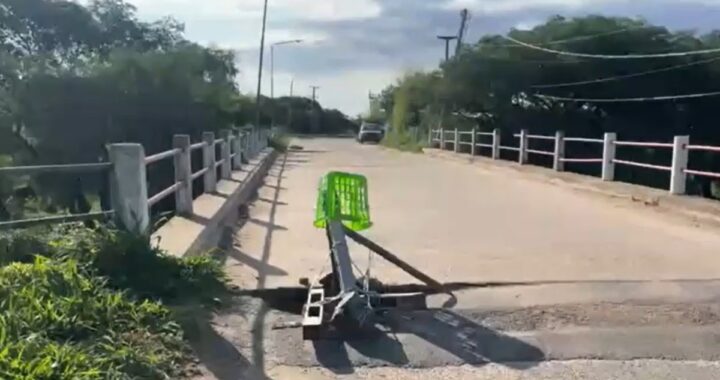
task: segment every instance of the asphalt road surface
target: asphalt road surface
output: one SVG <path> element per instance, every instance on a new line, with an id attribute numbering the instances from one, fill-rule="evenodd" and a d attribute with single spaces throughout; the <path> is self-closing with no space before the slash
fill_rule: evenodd
<path id="1" fill-rule="evenodd" d="M 644 379 L 719 378 L 720 309 L 716 306 L 720 289 L 718 278 L 720 237 L 716 229 L 689 224 L 621 202 L 504 172 L 419 155 L 398 152 L 345 139 L 296 139 L 303 149 L 279 158 L 240 225 L 228 227 L 226 246 L 228 272 L 235 283 L 245 289 L 266 289 L 237 299 L 237 305 L 219 314 L 208 328 L 212 337 L 195 344 L 205 354 L 206 378 L 226 379 L 247 377 L 282 379 L 375 378 L 521 379 L 540 378 Z M 356 338 L 312 343 L 302 341 L 299 330 L 271 328 L 279 323 L 297 319 L 297 299 L 273 289 L 297 288 L 300 277 L 314 279 L 329 270 L 328 245 L 323 231 L 312 227 L 318 180 L 331 169 L 357 173 L 368 176 L 373 227 L 364 234 L 442 282 L 497 283 L 493 286 L 461 290 L 451 309 L 431 308 L 448 302 L 445 295 L 429 299 L 431 310 L 390 313 L 383 322 Z M 370 269 L 372 276 L 386 283 L 407 284 L 417 281 L 356 245 L 350 247 L 359 271 Z"/>

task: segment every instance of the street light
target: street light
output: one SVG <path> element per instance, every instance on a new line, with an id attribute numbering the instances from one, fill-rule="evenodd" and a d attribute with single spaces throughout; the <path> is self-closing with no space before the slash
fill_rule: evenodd
<path id="1" fill-rule="evenodd" d="M 274 50 L 275 46 L 285 45 L 290 44 L 295 44 L 303 42 L 303 40 L 301 39 L 297 39 L 295 40 L 291 40 L 281 41 L 271 44 L 271 98 L 275 99 L 274 98 Z"/>
<path id="2" fill-rule="evenodd" d="M 296 39 L 294 40 L 288 40 L 276 42 L 271 45 L 271 99 L 275 99 L 274 92 L 274 52 L 275 46 L 302 43 L 302 39 Z M 272 118 L 271 123 L 274 127 L 275 115 L 275 107 L 272 107 Z"/>
<path id="3" fill-rule="evenodd" d="M 261 36 L 259 57 L 258 78 L 257 82 L 256 105 L 256 123 L 255 128 L 259 128 L 261 120 L 261 112 L 260 108 L 261 102 L 261 86 L 262 82 L 263 60 L 264 53 L 265 37 L 268 8 L 268 0 L 264 0 L 264 4 L 262 26 Z"/>

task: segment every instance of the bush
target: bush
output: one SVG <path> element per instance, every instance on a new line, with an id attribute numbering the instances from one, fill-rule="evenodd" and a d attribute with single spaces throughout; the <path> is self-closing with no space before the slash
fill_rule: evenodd
<path id="1" fill-rule="evenodd" d="M 409 133 L 402 131 L 390 130 L 385 136 L 382 142 L 382 145 L 392 148 L 397 149 L 404 151 L 413 152 L 417 153 L 422 152 L 423 145 L 419 142 L 414 139 Z"/>
<path id="2" fill-rule="evenodd" d="M 182 377 L 184 368 L 189 362 L 189 350 L 183 339 L 182 331 L 171 310 L 164 303 L 177 304 L 211 299 L 225 290 L 225 278 L 220 264 L 211 258 L 199 257 L 184 259 L 171 257 L 151 246 L 147 238 L 105 228 L 93 229 L 75 226 L 9 232 L 0 235 L 0 379 L 162 379 Z"/>

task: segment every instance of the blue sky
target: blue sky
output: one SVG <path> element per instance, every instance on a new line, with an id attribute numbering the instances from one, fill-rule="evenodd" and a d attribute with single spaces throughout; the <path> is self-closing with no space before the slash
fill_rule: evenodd
<path id="1" fill-rule="evenodd" d="M 301 38 L 303 44 L 281 46 L 276 49 L 275 96 L 288 94 L 291 78 L 295 78 L 295 94 L 310 95 L 309 85 L 320 85 L 320 100 L 323 106 L 337 108 L 353 116 L 367 109 L 367 95 L 369 91 L 377 92 L 406 71 L 431 68 L 437 65 L 444 53 L 443 46 L 434 35 L 456 33 L 459 23 L 459 11 L 467 7 L 472 13 L 467 40 L 474 41 L 484 34 L 505 32 L 512 27 L 530 27 L 554 15 L 577 16 L 591 13 L 637 17 L 675 29 L 709 30 L 720 27 L 720 0 L 270 0 L 267 42 Z M 262 10 L 262 0 L 126 0 L 136 6 L 141 18 L 149 20 L 171 15 L 185 24 L 187 38 L 206 44 L 232 49 L 237 52 L 237 63 L 241 73 L 239 80 L 240 89 L 251 94 L 255 92 Z M 263 94 L 270 94 L 269 74 L 263 84 Z"/>

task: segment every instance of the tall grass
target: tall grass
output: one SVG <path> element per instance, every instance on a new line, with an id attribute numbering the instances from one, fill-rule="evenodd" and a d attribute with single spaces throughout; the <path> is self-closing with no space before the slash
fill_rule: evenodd
<path id="1" fill-rule="evenodd" d="M 224 291 L 225 281 L 220 265 L 209 258 L 180 259 L 169 257 L 150 245 L 147 239 L 108 229 L 90 229 L 82 227 L 62 227 L 0 234 L 0 379 L 66 379 L 157 379 L 182 378 L 190 357 L 190 351 L 183 338 L 182 330 L 166 304 L 185 303 L 188 298 L 203 301 Z"/>

